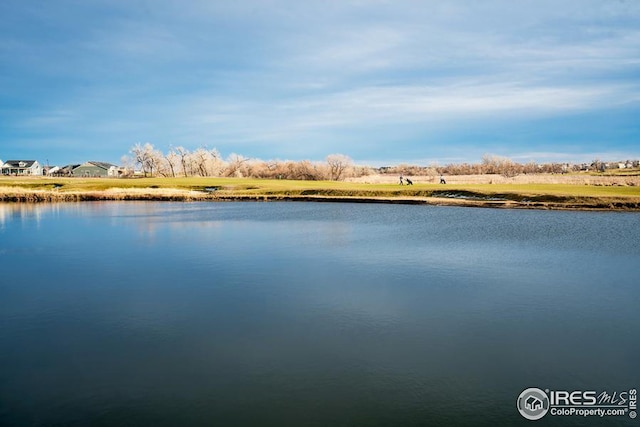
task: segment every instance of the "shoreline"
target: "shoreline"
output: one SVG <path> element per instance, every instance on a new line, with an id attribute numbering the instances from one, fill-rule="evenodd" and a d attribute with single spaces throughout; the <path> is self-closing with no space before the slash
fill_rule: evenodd
<path id="1" fill-rule="evenodd" d="M 0 191 L 0 203 L 21 204 L 114 201 L 214 202 L 239 202 L 244 201 L 267 202 L 305 202 L 397 204 L 515 209 L 594 211 L 617 211 L 640 212 L 640 201 L 636 199 L 626 200 L 620 198 L 582 197 L 578 199 L 569 197 L 549 197 L 555 200 L 544 200 L 544 197 L 537 197 L 533 200 L 523 199 L 515 194 L 513 199 L 470 196 L 465 196 L 464 192 L 452 191 L 448 197 L 426 196 L 373 196 L 351 195 L 295 194 L 270 194 L 266 193 L 244 194 L 235 194 L 231 192 L 208 192 L 165 188 L 161 189 L 147 188 L 61 192 L 54 190 L 36 190 L 20 189 L 16 191 L 5 188 Z"/>
<path id="2" fill-rule="evenodd" d="M 463 182 L 448 183 L 444 185 L 414 180 L 415 185 L 400 186 L 396 183 L 360 183 L 344 181 L 318 181 L 262 179 L 227 177 L 223 178 L 195 177 L 165 178 L 161 177 L 132 179 L 100 178 L 0 177 L 0 203 L 41 203 L 103 201 L 177 201 L 181 202 L 202 201 L 218 202 L 243 201 L 286 201 L 402 204 L 501 208 L 514 209 L 618 211 L 640 211 L 640 176 L 610 179 L 606 182 L 602 181 L 584 182 L 586 176 L 559 176 L 542 175 L 513 178 L 510 182 L 499 184 L 475 183 L 486 176 L 455 177 Z M 389 179 L 388 175 L 368 178 Z M 516 182 L 525 178 L 536 182 Z"/>

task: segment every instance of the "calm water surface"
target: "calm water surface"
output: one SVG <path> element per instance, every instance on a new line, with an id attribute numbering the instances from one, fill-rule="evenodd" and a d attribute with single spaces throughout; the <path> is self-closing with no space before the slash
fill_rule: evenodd
<path id="1" fill-rule="evenodd" d="M 46 205 L 0 205 L 0 426 L 453 426 L 542 425 L 640 425 L 628 417 L 597 419 L 546 417 L 536 423 L 522 419 L 515 406 L 516 398 L 524 388 L 623 390 L 640 386 L 640 214 L 559 212 L 388 205 L 301 203 L 133 203 L 119 202 Z"/>

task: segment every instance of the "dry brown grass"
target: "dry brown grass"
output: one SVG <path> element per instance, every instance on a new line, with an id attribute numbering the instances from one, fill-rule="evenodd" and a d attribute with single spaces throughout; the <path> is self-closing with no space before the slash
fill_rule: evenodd
<path id="1" fill-rule="evenodd" d="M 556 184 L 579 185 L 606 186 L 640 186 L 640 176 L 604 176 L 580 174 L 536 174 L 520 175 L 513 177 L 507 177 L 496 174 L 485 174 L 483 175 L 457 175 L 445 176 L 447 184 L 473 184 Z M 399 176 L 395 175 L 370 175 L 357 178 L 352 178 L 345 180 L 349 182 L 375 184 L 398 184 L 399 180 Z M 415 177 L 405 176 L 411 179 L 416 184 L 431 184 L 439 182 L 439 176 L 421 176 Z"/>
<path id="2" fill-rule="evenodd" d="M 397 176 L 387 175 L 369 176 L 347 182 L 319 181 L 267 180 L 240 178 L 153 178 L 129 180 L 125 179 L 50 179 L 44 178 L 18 179 L 0 178 L 0 202 L 67 202 L 117 200 L 199 201 L 250 200 L 279 200 L 432 204 L 551 209 L 587 209 L 640 210 L 640 177 L 540 174 L 536 175 L 522 175 L 511 178 L 497 175 L 447 176 L 447 185 L 437 184 L 438 177 L 415 177 L 413 186 L 398 186 Z"/>
<path id="3" fill-rule="evenodd" d="M 112 188 L 104 190 L 90 191 L 70 191 L 64 192 L 53 190 L 34 189 L 15 187 L 0 187 L 0 202 L 70 202 L 89 201 L 112 200 L 153 200 L 180 201 L 207 200 L 213 198 L 208 194 L 196 191 L 177 189 L 145 188 Z"/>

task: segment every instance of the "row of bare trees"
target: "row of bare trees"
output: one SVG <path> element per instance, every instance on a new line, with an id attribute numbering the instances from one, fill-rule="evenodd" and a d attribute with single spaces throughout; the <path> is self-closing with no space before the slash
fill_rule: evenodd
<path id="1" fill-rule="evenodd" d="M 131 148 L 130 152 L 131 156 L 125 156 L 122 160 L 124 165 L 131 169 L 139 169 L 144 176 L 181 177 L 199 176 L 204 177 L 244 177 L 307 180 L 342 180 L 349 177 L 358 176 L 370 173 L 370 168 L 356 167 L 348 156 L 340 154 L 328 155 L 325 162 L 297 161 L 284 161 L 274 160 L 266 161 L 247 158 L 234 153 L 223 159 L 220 153 L 215 149 L 209 149 L 203 146 L 191 152 L 182 146 L 170 148 L 168 152 L 164 153 L 149 143 L 142 144 L 138 143 Z"/>
<path id="2" fill-rule="evenodd" d="M 442 174 L 451 175 L 473 175 L 498 174 L 507 177 L 512 177 L 523 174 L 548 173 L 564 173 L 574 171 L 585 170 L 585 164 L 550 163 L 540 164 L 534 162 L 522 163 L 518 163 L 506 157 L 491 155 L 485 155 L 480 163 L 464 163 L 448 164 L 444 166 L 433 165 L 429 166 L 401 165 L 391 167 L 381 168 L 383 173 L 395 174 L 409 176 L 434 176 Z"/>
<path id="3" fill-rule="evenodd" d="M 497 174 L 510 177 L 523 174 L 546 173 L 563 173 L 582 170 L 591 170 L 604 171 L 605 163 L 596 160 L 589 165 L 585 164 L 550 163 L 540 164 L 533 162 L 522 164 L 505 157 L 485 154 L 480 163 L 460 163 L 456 164 L 423 166 L 402 164 L 398 166 L 374 168 L 354 165 L 353 161 L 347 156 L 340 154 L 328 155 L 324 162 L 314 162 L 307 160 L 298 161 L 262 160 L 247 158 L 234 153 L 225 158 L 215 149 L 201 147 L 191 151 L 181 146 L 171 148 L 165 154 L 149 143 L 132 146 L 129 156 L 123 157 L 123 164 L 130 170 L 139 168 L 144 176 L 183 177 L 197 176 L 206 177 L 242 177 L 305 180 L 342 180 L 377 173 L 407 176 L 468 175 Z"/>

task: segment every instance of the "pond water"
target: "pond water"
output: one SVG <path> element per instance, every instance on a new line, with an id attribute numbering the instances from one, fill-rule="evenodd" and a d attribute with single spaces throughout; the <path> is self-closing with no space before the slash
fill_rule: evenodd
<path id="1" fill-rule="evenodd" d="M 323 203 L 198 203 L 102 202 L 46 205 L 0 204 L 0 426 L 324 426 L 521 425 L 527 422 L 516 409 L 516 399 L 524 389 L 623 391 L 640 386 L 640 215 L 635 213 L 535 211 L 396 205 Z M 629 417 L 588 418 L 546 416 L 535 425 L 640 425 Z"/>

